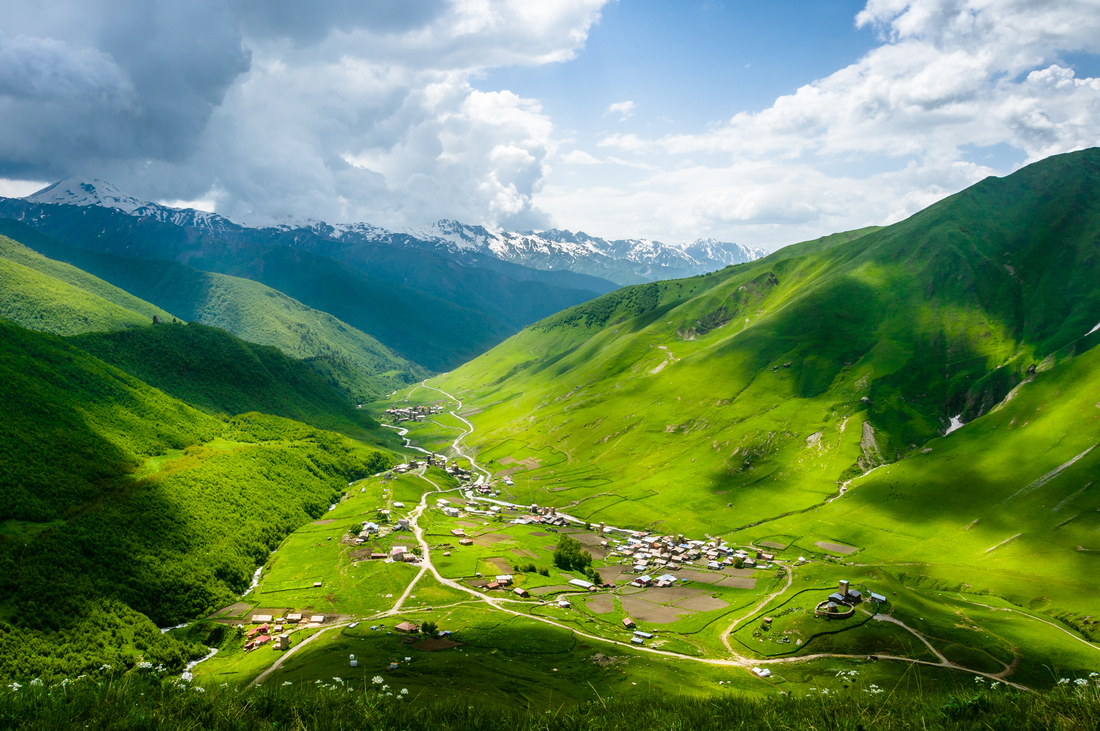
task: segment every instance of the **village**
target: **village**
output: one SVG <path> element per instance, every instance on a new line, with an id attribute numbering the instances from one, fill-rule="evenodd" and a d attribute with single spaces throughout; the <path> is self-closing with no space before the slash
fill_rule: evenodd
<path id="1" fill-rule="evenodd" d="M 579 536 L 599 557 L 594 578 L 564 575 L 554 597 L 541 593 L 546 587 L 516 586 L 519 562 L 495 565 L 512 570 L 482 575 L 481 571 L 450 577 L 487 596 L 498 594 L 506 601 L 527 602 L 569 611 L 578 598 L 608 592 L 615 596 L 620 589 L 662 591 L 695 583 L 707 592 L 717 587 L 752 589 L 760 577 L 776 581 L 810 562 L 805 556 L 783 562 L 770 550 L 754 546 L 738 547 L 716 537 L 692 538 L 681 533 L 665 534 L 584 522 L 551 506 L 519 505 L 500 498 L 502 490 L 512 485 L 508 477 L 496 483 L 479 478 L 474 484 L 471 471 L 440 455 L 430 453 L 422 459 L 412 459 L 376 476 L 384 490 L 395 477 L 434 467 L 457 479 L 461 498 L 424 496 L 424 514 L 451 522 L 449 527 L 431 529 L 448 533 L 447 539 L 434 539 L 428 547 L 432 554 L 450 558 L 452 552 L 474 547 L 478 532 L 467 534 L 469 523 L 455 527 L 453 523 L 484 518 L 482 525 L 528 526 L 552 533 Z M 376 508 L 374 519 L 365 520 L 343 537 L 342 542 L 356 548 L 388 538 L 391 545 L 356 553 L 355 560 L 420 565 L 427 559 L 414 533 L 415 524 L 404 501 L 391 500 Z M 318 628 L 335 620 L 334 616 L 289 612 L 285 616 L 253 615 L 245 649 L 250 650 L 269 644 L 276 650 L 286 650 L 293 630 Z M 837 591 L 820 601 L 812 615 L 830 620 L 850 617 L 863 594 L 841 580 Z M 631 645 L 642 646 L 660 637 L 656 627 L 641 629 L 635 616 L 626 616 L 616 621 Z M 419 625 L 405 621 L 394 626 L 391 631 L 416 634 Z M 869 599 L 884 606 L 886 597 L 872 592 Z M 772 618 L 764 617 L 760 625 L 765 632 L 771 628 Z M 401 532 L 409 533 L 409 541 L 395 540 Z M 723 601 L 712 600 L 711 608 L 727 605 Z M 374 625 L 372 629 L 386 630 L 385 625 Z"/>
<path id="2" fill-rule="evenodd" d="M 736 545 L 720 538 L 625 528 L 582 520 L 555 507 L 509 501 L 516 486 L 510 469 L 492 477 L 460 452 L 454 460 L 406 442 L 406 446 L 423 452 L 371 477 L 381 490 L 381 501 L 366 511 L 353 506 L 367 496 L 367 484 L 345 494 L 343 511 L 362 517 L 339 538 L 353 565 L 405 564 L 418 570 L 417 579 L 428 569 L 499 608 L 513 607 L 529 616 L 571 622 L 612 641 L 640 648 L 683 648 L 676 629 L 680 620 L 711 611 L 721 616 L 755 595 L 763 608 L 790 587 L 794 569 L 815 562 L 815 556 L 795 556 L 784 543 Z M 317 613 L 315 600 L 304 610 L 283 609 L 278 616 L 261 612 L 251 614 L 244 647 L 246 653 L 268 645 L 277 651 L 289 650 L 293 633 L 339 626 L 354 629 L 371 614 Z M 799 615 L 825 622 L 850 618 L 864 595 L 841 579 L 836 590 Z M 502 554 L 546 558 L 557 550 L 546 541 L 568 538 L 580 544 L 585 568 L 537 565 Z M 371 624 L 371 631 L 410 636 L 420 634 L 423 624 L 400 610 L 401 599 L 395 607 L 374 617 L 393 616 L 396 624 Z M 385 414 L 395 422 L 422 421 L 445 410 L 435 404 L 387 409 Z M 432 483 L 431 472 L 450 478 L 452 487 L 438 486 L 426 494 L 420 480 Z M 756 635 L 771 632 L 775 619 L 765 615 L 754 625 Z M 427 630 L 433 638 L 451 634 L 432 623 Z M 749 668 L 758 678 L 771 678 L 770 669 Z M 870 601 L 885 606 L 885 596 L 868 591 Z M 790 608 L 775 616 L 789 617 Z"/>

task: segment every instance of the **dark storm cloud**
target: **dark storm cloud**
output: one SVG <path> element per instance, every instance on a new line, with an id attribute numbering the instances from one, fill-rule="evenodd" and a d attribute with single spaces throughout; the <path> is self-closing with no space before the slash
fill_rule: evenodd
<path id="1" fill-rule="evenodd" d="M 505 91 L 482 91 L 469 81 L 486 69 L 512 65 L 537 65 L 569 60 L 582 45 L 605 0 L 47 0 L 35 6 L 25 0 L 0 0 L 0 178 L 49 181 L 76 174 L 108 180 L 135 196 L 152 200 L 198 201 L 236 219 L 259 224 L 312 217 L 333 221 L 366 220 L 387 226 L 420 225 L 446 216 L 479 223 L 541 228 L 549 220 L 531 203 L 549 171 L 547 160 L 555 146 L 552 123 L 536 101 Z"/>
<path id="2" fill-rule="evenodd" d="M 225 2 L 205 0 L 183 2 L 104 0 L 89 2 L 52 2 L 42 8 L 26 3 L 0 2 L 0 13 L 5 19 L 0 42 L 0 175 L 51 178 L 81 172 L 104 162 L 150 158 L 179 161 L 191 153 L 211 114 L 233 81 L 249 67 L 249 54 L 243 49 L 237 22 Z"/>

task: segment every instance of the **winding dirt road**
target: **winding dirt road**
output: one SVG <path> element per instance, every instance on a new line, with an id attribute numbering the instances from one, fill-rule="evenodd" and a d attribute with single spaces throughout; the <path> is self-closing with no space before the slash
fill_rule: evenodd
<path id="1" fill-rule="evenodd" d="M 710 665 L 748 669 L 761 666 L 805 662 L 822 659 L 866 659 L 866 655 L 823 653 L 781 658 L 752 659 L 739 654 L 730 643 L 730 636 L 741 622 L 752 616 L 790 588 L 793 582 L 793 572 L 790 566 L 778 564 L 786 573 L 786 584 L 767 595 L 731 623 L 721 635 L 721 640 L 731 658 L 697 658 L 655 648 L 640 646 L 588 633 L 563 623 L 510 608 L 508 604 L 530 604 L 519 600 L 492 597 L 443 576 L 432 562 L 431 549 L 419 524 L 419 519 L 428 506 L 429 497 L 463 491 L 461 487 L 444 489 L 425 475 L 425 468 L 410 473 L 436 488 L 423 493 L 417 507 L 409 514 L 410 526 L 421 551 L 420 570 L 391 608 L 368 617 L 365 621 L 398 615 L 420 579 L 429 571 L 440 584 L 472 596 L 472 600 L 485 604 L 493 610 L 536 621 L 565 630 L 592 641 L 618 646 L 637 652 Z M 875 614 L 874 619 L 898 625 L 914 635 L 938 658 L 939 662 L 887 655 L 874 655 L 877 659 L 943 668 L 969 673 L 1007 684 L 1021 690 L 1032 690 L 1024 686 L 1004 679 L 1010 669 L 994 674 L 981 672 L 952 663 L 921 634 L 893 616 Z M 466 430 L 453 441 L 452 446 L 456 453 L 470 462 L 472 469 L 480 474 L 478 482 L 491 478 L 491 473 L 476 463 L 475 459 L 464 451 L 459 443 L 476 429 L 473 424 L 456 413 L 462 408 L 462 402 L 451 394 L 429 385 L 424 381 L 419 386 L 438 392 L 458 404 L 450 413 L 466 425 Z M 272 665 L 257 676 L 249 685 L 259 685 L 299 650 L 329 630 L 348 626 L 348 621 L 325 627 L 279 657 Z M 408 429 L 384 424 L 382 426 L 394 429 L 404 438 Z M 432 453 L 407 443 L 406 447 L 427 454 Z M 584 522 L 575 517 L 561 514 L 572 522 Z"/>

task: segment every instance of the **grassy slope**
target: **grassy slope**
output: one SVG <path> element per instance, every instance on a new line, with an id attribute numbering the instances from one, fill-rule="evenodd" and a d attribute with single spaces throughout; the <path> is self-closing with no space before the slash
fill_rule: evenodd
<path id="1" fill-rule="evenodd" d="M 175 398 L 212 413 L 230 415 L 253 411 L 276 415 L 362 438 L 379 425 L 362 410 L 354 407 L 309 365 L 288 357 L 276 348 L 249 343 L 222 330 L 195 323 L 185 325 L 168 323 L 156 326 L 149 325 L 124 332 L 87 334 L 71 339 L 73 344 Z"/>
<path id="2" fill-rule="evenodd" d="M 450 369 L 497 343 L 525 323 L 592 296 L 590 292 L 557 288 L 538 283 L 521 283 L 488 271 L 466 272 L 462 266 L 428 253 L 406 252 L 418 264 L 411 266 L 408 279 L 417 281 L 439 296 L 415 290 L 402 279 L 395 281 L 371 273 L 369 261 L 358 260 L 362 271 L 325 256 L 273 244 L 270 232 L 251 230 L 226 231 L 224 237 L 198 234 L 195 230 L 98 207 L 36 206 L 9 198 L 0 205 L 6 215 L 33 221 L 34 229 L 84 250 L 135 258 L 184 261 L 196 268 L 251 279 L 283 292 L 308 306 L 331 314 L 425 367 L 436 370 Z M 521 311 L 529 317 L 517 322 L 510 317 Z M 116 284 L 106 273 L 94 272 Z M 499 312 L 511 313 L 502 320 Z"/>
<path id="3" fill-rule="evenodd" d="M 519 472 L 516 499 L 571 506 L 574 513 L 616 523 L 725 534 L 814 506 L 836 492 L 838 482 L 903 455 L 914 455 L 959 412 L 967 421 L 990 409 L 1037 364 L 1058 349 L 1080 353 L 1095 343 L 1080 338 L 1100 319 L 1094 246 L 1100 214 L 1094 202 L 1100 185 L 1100 150 L 1044 160 L 1006 179 L 989 179 L 894 226 L 826 247 L 810 241 L 795 250 L 702 277 L 623 289 L 540 322 L 437 383 L 487 410 L 472 417 L 479 430 L 468 440 L 481 449 L 554 449 L 568 458 L 556 471 Z M 992 531 L 975 542 L 1009 539 L 1017 509 L 997 502 L 1080 452 L 1096 429 L 1090 422 L 1071 440 L 1075 418 L 1066 410 L 1022 444 L 1006 439 L 970 443 L 980 421 L 951 438 L 968 442 L 957 454 L 988 455 L 1017 471 L 992 471 L 982 479 L 910 474 L 908 512 L 917 504 L 928 519 L 910 525 L 911 541 L 927 540 L 941 521 L 955 524 L 960 501 L 979 506 Z M 1057 559 L 1018 556 L 1004 563 L 1004 580 L 992 580 L 984 553 L 966 561 L 949 581 L 989 588 L 1003 587 L 1015 571 L 1069 582 L 1034 590 L 1062 610 L 1081 612 L 1093 554 L 1074 550 L 1081 538 L 1053 531 L 1045 519 L 1034 525 L 1033 545 L 1049 544 Z M 911 548 L 870 528 L 866 538 L 853 529 L 850 540 L 883 541 L 875 560 L 905 560 Z M 786 520 L 803 532 L 844 539 L 816 523 L 835 513 L 833 507 Z M 869 500 L 859 522 L 899 525 L 911 512 L 886 520 L 892 505 Z M 1026 387 L 1052 403 L 1060 389 L 1037 382 Z M 1079 365 L 1074 386 L 1086 401 L 1092 385 Z M 1089 471 L 1100 454 L 1092 453 L 1075 468 Z M 915 470 L 920 458 L 891 469 Z"/>
<path id="4" fill-rule="evenodd" d="M 276 347 L 292 357 L 314 361 L 314 367 L 357 402 L 423 377 L 422 369 L 398 356 L 365 333 L 324 312 L 320 312 L 258 282 L 198 270 L 176 262 L 118 257 L 69 246 L 47 237 L 18 222 L 0 219 L 0 231 L 43 255 L 69 263 L 128 292 L 186 319 L 225 329 L 247 341 Z"/>
<path id="5" fill-rule="evenodd" d="M 192 260 L 196 266 L 261 282 L 318 309 L 329 313 L 375 337 L 417 363 L 434 370 L 444 370 L 457 366 L 489 348 L 519 328 L 484 312 L 372 277 L 350 266 L 319 255 L 284 247 L 270 247 L 258 253 L 247 251 L 235 256 Z M 567 300 L 571 303 L 585 300 L 591 292 Z M 557 308 L 545 308 L 543 312 L 553 312 Z M 554 290 L 568 294 L 573 290 Z M 534 287 L 547 287 L 535 282 Z"/>
<path id="6" fill-rule="evenodd" d="M 168 313 L 74 267 L 48 259 L 5 237 L 0 236 L 0 316 L 30 328 L 65 335 L 94 331 L 125 329 L 149 323 L 153 316 L 172 318 Z"/>
<path id="7" fill-rule="evenodd" d="M 163 640 L 142 614 L 162 624 L 193 616 L 230 600 L 246 586 L 251 569 L 286 535 L 323 511 L 349 480 L 378 470 L 386 461 L 381 454 L 337 435 L 276 417 L 248 413 L 227 423 L 197 411 L 57 338 L 0 321 L 0 394 L 8 408 L 0 430 L 0 471 L 4 498 L 0 514 L 0 618 L 15 625 L 0 624 L 0 677 L 73 674 L 105 662 L 133 663 L 135 651 L 174 665 L 183 660 L 187 646 Z"/>

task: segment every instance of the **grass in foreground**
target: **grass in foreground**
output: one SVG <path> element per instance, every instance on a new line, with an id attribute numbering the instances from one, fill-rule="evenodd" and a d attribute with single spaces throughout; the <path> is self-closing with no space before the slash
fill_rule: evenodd
<path id="1" fill-rule="evenodd" d="M 202 687 L 134 675 L 102 683 L 86 679 L 65 685 L 0 688 L 0 729 L 110 728 L 115 729 L 357 729 L 445 730 L 449 729 L 606 731 L 664 729 L 880 729 L 1095 729 L 1100 723 L 1100 689 L 1095 682 L 1067 683 L 1048 694 L 1019 694 L 997 690 L 963 690 L 940 696 L 878 694 L 861 692 L 799 699 L 784 696 L 756 699 L 732 694 L 702 699 L 659 695 L 538 708 L 468 703 L 464 698 L 431 703 L 389 685 L 379 676 L 356 687 L 338 679 L 305 685 L 273 685 L 244 691 L 218 687 Z"/>

